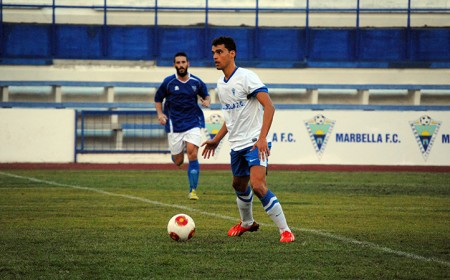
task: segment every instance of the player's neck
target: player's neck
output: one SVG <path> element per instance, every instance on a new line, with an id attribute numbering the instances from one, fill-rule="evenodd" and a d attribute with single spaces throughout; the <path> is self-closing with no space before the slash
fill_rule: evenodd
<path id="1" fill-rule="evenodd" d="M 237 67 L 236 67 L 235 63 L 233 63 L 231 64 L 227 67 L 224 69 L 223 70 L 224 75 L 226 80 L 228 80 L 231 76 Z"/>
<path id="2" fill-rule="evenodd" d="M 187 82 L 185 81 L 189 80 L 190 74 L 188 73 L 185 74 L 187 75 L 181 76 L 177 74 L 177 79 L 183 82 Z"/>

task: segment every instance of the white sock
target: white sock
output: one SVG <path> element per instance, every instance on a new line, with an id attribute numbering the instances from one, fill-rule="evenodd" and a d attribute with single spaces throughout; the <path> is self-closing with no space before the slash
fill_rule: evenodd
<path id="1" fill-rule="evenodd" d="M 237 197 L 236 199 L 237 205 L 239 210 L 242 223 L 241 222 L 242 227 L 249 227 L 254 223 L 252 208 L 253 194 L 252 190 L 249 186 L 246 191 L 244 193 L 238 192 L 236 192 Z"/>
<path id="2" fill-rule="evenodd" d="M 291 231 L 287 224 L 287 222 L 282 208 L 280 203 L 278 201 L 277 197 L 269 190 L 266 195 L 262 198 L 261 197 L 261 201 L 266 212 L 280 230 L 280 233 L 284 231 Z"/>

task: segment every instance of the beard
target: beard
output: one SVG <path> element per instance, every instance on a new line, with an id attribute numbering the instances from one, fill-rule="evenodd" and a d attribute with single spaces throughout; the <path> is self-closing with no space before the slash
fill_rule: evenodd
<path id="1" fill-rule="evenodd" d="M 177 75 L 181 77 L 185 77 L 188 73 L 188 67 L 185 68 L 187 69 L 181 68 L 176 68 Z"/>

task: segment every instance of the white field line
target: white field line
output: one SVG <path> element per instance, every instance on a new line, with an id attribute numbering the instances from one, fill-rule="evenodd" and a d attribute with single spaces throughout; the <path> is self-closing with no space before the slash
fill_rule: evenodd
<path id="1" fill-rule="evenodd" d="M 31 177 L 22 176 L 0 171 L 0 175 L 26 180 L 39 183 L 44 183 L 50 185 L 94 192 L 115 197 L 119 197 L 168 208 L 172 208 L 194 212 L 207 216 L 218 218 L 226 220 L 236 221 L 236 217 L 232 217 L 204 211 L 189 207 L 175 204 L 170 204 L 164 203 L 130 195 L 114 193 L 95 188 L 85 187 L 60 183 Z M 341 241 L 345 243 L 373 249 L 374 250 L 396 255 L 424 262 L 433 262 L 450 267 L 450 262 L 441 259 L 424 257 L 419 255 L 401 251 L 378 245 L 374 243 L 365 241 L 361 241 L 333 234 L 319 230 L 291 227 L 291 229 L 308 233 L 332 239 Z M 264 226 L 275 226 L 270 224 L 259 223 Z"/>

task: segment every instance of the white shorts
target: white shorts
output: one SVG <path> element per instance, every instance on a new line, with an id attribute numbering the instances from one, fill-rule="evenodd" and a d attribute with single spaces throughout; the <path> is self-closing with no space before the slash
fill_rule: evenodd
<path id="1" fill-rule="evenodd" d="M 172 156 L 173 155 L 179 154 L 183 152 L 185 146 L 185 142 L 188 142 L 200 147 L 202 141 L 200 128 L 196 127 L 198 128 L 193 128 L 187 131 L 179 133 L 168 133 L 168 138 L 169 148 L 171 152 Z"/>

